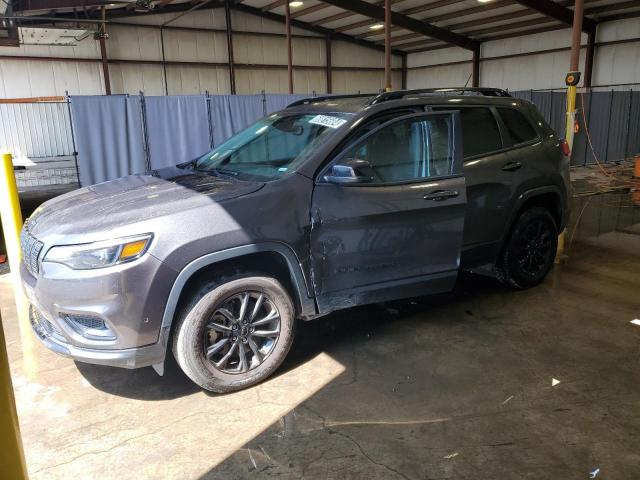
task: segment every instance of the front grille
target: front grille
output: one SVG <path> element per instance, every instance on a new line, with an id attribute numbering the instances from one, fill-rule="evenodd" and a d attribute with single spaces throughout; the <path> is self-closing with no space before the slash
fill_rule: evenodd
<path id="1" fill-rule="evenodd" d="M 43 248 L 44 244 L 31 235 L 27 230 L 26 224 L 22 231 L 20 239 L 23 258 L 27 271 L 35 276 L 39 271 L 39 256 Z"/>

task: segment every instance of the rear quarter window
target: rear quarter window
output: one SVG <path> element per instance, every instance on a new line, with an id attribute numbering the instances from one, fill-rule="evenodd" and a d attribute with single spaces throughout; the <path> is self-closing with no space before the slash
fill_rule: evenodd
<path id="1" fill-rule="evenodd" d="M 489 154 L 498 150 L 502 149 L 502 142 L 499 129 L 493 114 L 489 108 L 485 107 L 459 107 L 462 131 L 462 137 L 464 158 L 468 158 L 484 154 Z M 451 110 L 454 108 L 448 107 L 437 107 L 433 106 L 432 110 L 436 111 Z"/>
<path id="2" fill-rule="evenodd" d="M 538 138 L 538 134 L 529 121 L 522 113 L 517 110 L 509 108 L 496 108 L 506 128 L 506 134 L 505 143 L 508 145 L 513 145 L 528 142 Z"/>

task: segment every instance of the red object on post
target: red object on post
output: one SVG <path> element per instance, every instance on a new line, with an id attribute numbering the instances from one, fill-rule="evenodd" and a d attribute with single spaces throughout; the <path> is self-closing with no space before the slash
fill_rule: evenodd
<path id="1" fill-rule="evenodd" d="M 571 153 L 569 146 L 566 140 L 562 140 L 560 141 L 562 153 L 566 156 L 569 157 Z"/>

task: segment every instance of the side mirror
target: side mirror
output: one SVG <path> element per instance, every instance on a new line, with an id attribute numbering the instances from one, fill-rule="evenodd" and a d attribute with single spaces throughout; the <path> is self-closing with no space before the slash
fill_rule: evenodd
<path id="1" fill-rule="evenodd" d="M 338 184 L 370 183 L 373 179 L 373 171 L 369 162 L 365 160 L 355 159 L 348 159 L 339 164 L 334 164 L 328 173 L 323 177 L 326 182 Z"/>

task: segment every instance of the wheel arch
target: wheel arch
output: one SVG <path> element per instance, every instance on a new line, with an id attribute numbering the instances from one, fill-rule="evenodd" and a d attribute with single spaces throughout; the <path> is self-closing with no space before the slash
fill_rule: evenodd
<path id="1" fill-rule="evenodd" d="M 159 337 L 159 341 L 164 349 L 165 355 L 176 313 L 190 282 L 211 274 L 213 267 L 223 265 L 228 271 L 228 267 L 248 265 L 250 260 L 259 259 L 265 266 L 265 261 L 270 258 L 276 261 L 275 265 L 270 265 L 271 271 L 267 269 L 266 273 L 271 273 L 278 269 L 288 273 L 288 278 L 284 279 L 296 307 L 298 317 L 309 318 L 317 314 L 315 302 L 309 291 L 305 276 L 301 265 L 292 249 L 284 244 L 273 242 L 266 242 L 236 247 L 208 254 L 193 260 L 180 271 L 174 282 L 166 302 Z M 154 365 L 159 374 L 163 369 L 162 364 Z M 259 267 L 253 266 L 253 270 L 265 271 Z"/>
<path id="2" fill-rule="evenodd" d="M 546 186 L 528 190 L 520 194 L 512 210 L 500 243 L 500 252 L 504 247 L 506 241 L 507 241 L 516 221 L 522 212 L 535 206 L 539 206 L 548 210 L 555 220 L 559 232 L 563 229 L 565 220 L 564 215 L 563 197 L 559 187 L 555 186 Z"/>

